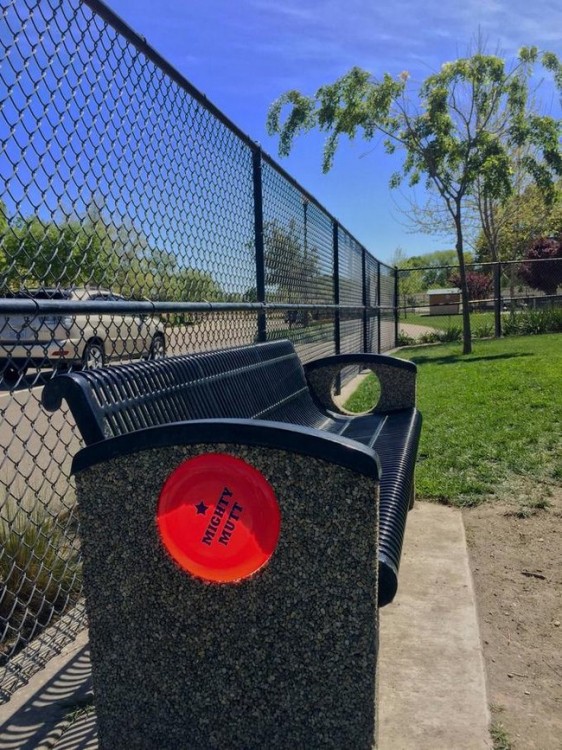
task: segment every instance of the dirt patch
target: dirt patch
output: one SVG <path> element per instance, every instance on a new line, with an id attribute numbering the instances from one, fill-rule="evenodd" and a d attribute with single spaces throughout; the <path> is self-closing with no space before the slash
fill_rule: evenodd
<path id="1" fill-rule="evenodd" d="M 472 570 L 474 579 L 493 721 L 499 734 L 506 739 L 495 747 L 516 750 L 562 750 L 562 492 L 557 489 L 548 498 L 550 506 L 544 509 L 494 503 L 463 511 Z"/>

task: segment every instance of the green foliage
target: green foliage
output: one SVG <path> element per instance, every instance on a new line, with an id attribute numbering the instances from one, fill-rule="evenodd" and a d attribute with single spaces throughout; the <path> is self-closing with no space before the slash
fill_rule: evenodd
<path id="1" fill-rule="evenodd" d="M 527 156 L 527 166 L 541 187 L 551 189 L 550 172 L 562 173 L 562 163 L 558 146 L 559 124 L 552 118 L 536 115 L 528 110 L 528 82 L 537 57 L 524 48 L 517 63 L 509 69 L 501 58 L 479 53 L 444 64 L 438 73 L 429 76 L 419 88 L 419 108 L 409 107 L 404 98 L 406 77 L 395 78 L 386 73 L 379 82 L 366 71 L 355 67 L 332 84 L 324 85 L 310 98 L 294 90 L 285 93 L 271 106 L 267 121 L 268 133 L 280 133 L 279 154 L 288 155 L 296 135 L 316 127 L 331 134 L 325 144 L 323 169 L 330 170 L 340 135 L 354 138 L 359 130 L 367 141 L 380 131 L 387 137 L 386 150 L 399 146 L 406 150 L 402 174 L 414 185 L 423 175 L 429 183 L 434 183 L 442 196 L 451 201 L 469 191 L 478 178 L 482 182 L 485 192 L 496 197 L 506 197 L 511 194 L 509 144 L 533 143 L 538 152 Z M 288 117 L 282 124 L 281 115 L 287 104 L 291 109 Z"/>
<path id="2" fill-rule="evenodd" d="M 487 232 L 481 230 L 476 240 L 476 253 L 479 260 L 484 261 L 494 260 L 496 255 L 498 260 L 519 260 L 523 257 L 534 240 L 541 236 L 562 236 L 562 185 L 559 181 L 555 187 L 554 199 L 549 203 L 537 185 L 529 184 L 522 189 L 516 191 L 502 204 L 494 206 L 492 220 Z M 490 239 L 495 245 L 494 251 L 490 247 Z"/>
<path id="3" fill-rule="evenodd" d="M 37 628 L 48 624 L 55 614 L 61 614 L 70 602 L 76 601 L 81 589 L 81 567 L 77 548 L 66 535 L 59 522 L 44 511 L 26 511 L 12 502 L 4 502 L 0 521 L 0 621 L 9 626 L 12 633 L 20 633 L 23 638 L 29 637 Z"/>
<path id="4" fill-rule="evenodd" d="M 420 343 L 437 343 L 458 342 L 462 340 L 462 328 L 459 326 L 451 325 L 443 330 L 423 333 L 419 339 Z"/>
<path id="5" fill-rule="evenodd" d="M 455 249 L 431 252 L 402 259 L 397 266 L 403 271 L 411 269 L 410 273 L 401 273 L 399 279 L 400 289 L 404 283 L 409 288 L 412 284 L 410 278 L 415 279 L 418 287 L 415 291 L 423 291 L 433 288 L 441 288 L 449 286 L 449 277 L 451 273 L 451 266 L 457 266 L 457 254 Z M 471 252 L 464 252 L 464 263 L 470 263 L 474 260 Z"/>
<path id="6" fill-rule="evenodd" d="M 551 307 L 538 310 L 531 309 L 515 312 L 511 312 L 508 317 L 502 318 L 502 331 L 505 336 L 516 335 L 528 335 L 548 333 L 562 333 L 562 308 Z"/>
<path id="7" fill-rule="evenodd" d="M 40 284 L 47 286 L 80 284 L 86 281 L 85 275 L 94 275 L 109 262 L 107 248 L 93 226 L 76 222 L 66 222 L 58 225 L 53 222 L 44 222 L 35 216 L 25 219 L 19 218 L 11 224 L 6 224 L 0 239 L 0 283 L 2 287 L 33 286 Z"/>
<path id="8" fill-rule="evenodd" d="M 264 253 L 266 277 L 265 282 L 281 300 L 291 303 L 303 302 L 312 303 L 323 300 L 314 299 L 320 285 L 316 283 L 312 284 L 313 279 L 318 281 L 319 268 L 318 251 L 315 246 L 308 246 L 305 240 L 304 232 L 300 232 L 295 221 L 291 220 L 286 226 L 282 226 L 276 221 L 268 222 L 264 228 Z M 326 278 L 324 285 L 330 294 L 332 282 L 331 278 Z"/>
<path id="9" fill-rule="evenodd" d="M 508 314 L 503 314 L 501 320 L 503 336 L 520 335 L 525 335 L 562 332 L 562 308 L 553 306 L 539 309 L 531 309 L 512 311 Z M 404 320 L 408 323 L 436 329 L 437 335 L 425 337 L 425 343 L 432 343 L 444 340 L 439 338 L 439 332 L 444 331 L 446 336 L 449 329 L 459 329 L 458 316 L 424 316 L 409 314 Z M 470 314 L 473 322 L 473 338 L 487 338 L 494 335 L 495 327 L 494 312 L 475 312 Z"/>
<path id="10" fill-rule="evenodd" d="M 403 347 L 415 345 L 417 343 L 415 338 L 401 331 L 399 331 L 397 339 L 397 347 Z"/>
<path id="11" fill-rule="evenodd" d="M 459 327 L 461 324 L 461 319 L 458 314 L 450 315 L 424 315 L 409 313 L 404 319 L 404 322 L 422 326 L 434 328 L 438 330 L 442 330 L 447 327 Z M 479 326 L 490 324 L 493 325 L 494 321 L 494 312 L 486 312 L 476 311 L 471 313 L 471 318 L 474 325 Z"/>
<path id="12" fill-rule="evenodd" d="M 501 723 L 494 721 L 490 728 L 490 734 L 493 744 L 493 750 L 512 750 L 512 745 L 508 735 L 504 727 Z"/>
<path id="13" fill-rule="evenodd" d="M 489 322 L 484 321 L 484 322 L 474 325 L 473 326 L 473 336 L 475 339 L 490 338 L 495 335 L 495 327 L 493 322 L 487 321 Z"/>
<path id="14" fill-rule="evenodd" d="M 94 202 L 83 216 L 46 221 L 36 216 L 8 218 L 4 204 L 0 200 L 0 290 L 42 286 L 80 286 L 88 284 L 110 288 L 132 299 L 157 299 L 163 301 L 217 301 L 224 297 L 222 290 L 209 272 L 181 265 L 175 253 L 152 247 L 145 235 L 128 222 L 117 224 L 105 217 Z"/>

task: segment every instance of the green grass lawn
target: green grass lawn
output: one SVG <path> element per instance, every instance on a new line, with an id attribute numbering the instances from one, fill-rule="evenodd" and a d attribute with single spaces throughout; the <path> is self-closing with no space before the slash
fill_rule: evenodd
<path id="1" fill-rule="evenodd" d="M 458 505 L 475 505 L 493 497 L 520 505 L 523 512 L 548 505 L 548 498 L 562 486 L 562 334 L 548 334 L 474 342 L 474 352 L 468 356 L 461 356 L 459 343 L 404 349 L 399 355 L 418 364 L 418 405 L 424 420 L 416 474 L 417 496 Z M 375 386 L 374 376 L 369 376 L 347 403 L 347 408 L 362 412 L 372 396 L 368 394 Z"/>
<path id="2" fill-rule="evenodd" d="M 439 330 L 446 330 L 452 327 L 462 328 L 462 315 L 422 315 L 411 313 L 405 314 L 401 312 L 400 319 L 400 323 L 404 323 L 425 326 Z M 494 311 L 487 311 L 483 312 L 471 312 L 471 326 L 478 327 L 491 326 L 493 331 L 494 321 Z"/>

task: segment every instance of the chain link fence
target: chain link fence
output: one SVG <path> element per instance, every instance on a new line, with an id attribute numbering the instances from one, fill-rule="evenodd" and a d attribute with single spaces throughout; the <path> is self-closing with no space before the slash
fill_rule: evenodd
<path id="1" fill-rule="evenodd" d="M 102 3 L 91 0 L 5 0 L 0 31 L 0 422 L 2 453 L 0 457 L 0 694 L 3 701 L 83 626 L 78 521 L 69 461 L 81 444 L 69 412 L 47 415 L 40 406 L 41 388 L 60 371 L 246 344 L 285 336 L 293 340 L 303 360 L 339 352 L 388 350 L 396 344 L 395 272 L 375 259 L 311 196 Z"/>
<path id="2" fill-rule="evenodd" d="M 562 332 L 562 258 L 545 258 L 492 263 L 466 264 L 466 273 L 472 332 L 478 338 L 513 334 Z M 450 338 L 460 338 L 462 325 L 462 302 L 459 288 L 460 280 L 459 266 L 430 266 L 397 270 L 398 283 L 396 289 L 399 326 L 404 337 L 423 340 L 428 334 L 428 328 L 440 331 Z"/>

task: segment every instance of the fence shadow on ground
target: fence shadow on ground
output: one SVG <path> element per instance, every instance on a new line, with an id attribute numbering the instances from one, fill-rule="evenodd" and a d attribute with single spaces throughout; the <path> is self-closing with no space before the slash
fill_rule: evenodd
<path id="1" fill-rule="evenodd" d="M 0 731 L 0 747 L 4 750 L 35 750 L 39 747 L 59 746 L 57 739 L 73 724 L 71 716 L 92 703 L 92 690 L 89 646 L 87 643 L 79 650 L 71 661 L 66 664 L 45 684 L 38 689 L 11 717 Z"/>

